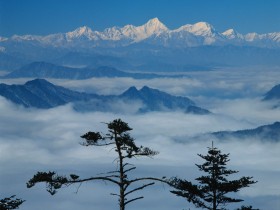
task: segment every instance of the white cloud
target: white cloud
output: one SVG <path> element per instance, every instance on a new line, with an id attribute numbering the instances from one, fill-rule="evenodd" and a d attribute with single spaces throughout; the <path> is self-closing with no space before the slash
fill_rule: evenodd
<path id="1" fill-rule="evenodd" d="M 76 208 L 91 209 L 93 204 L 103 209 L 116 208 L 117 199 L 108 195 L 113 190 L 109 185 L 100 184 L 90 184 L 82 185 L 78 194 L 73 193 L 77 190 L 74 186 L 63 190 L 51 198 L 44 189 L 44 185 L 39 185 L 31 189 L 26 189 L 25 182 L 29 179 L 39 170 L 56 170 L 62 173 L 69 173 L 73 171 L 84 176 L 94 175 L 98 173 L 111 170 L 114 153 L 110 149 L 79 146 L 81 140 L 79 136 L 90 130 L 106 132 L 106 125 L 100 122 L 108 122 L 116 118 L 120 118 L 127 122 L 135 130 L 131 132 L 137 143 L 157 150 L 161 153 L 153 159 L 139 159 L 131 161 L 138 166 L 138 175 L 146 173 L 161 177 L 163 175 L 171 176 L 176 175 L 191 179 L 195 178 L 199 173 L 194 164 L 201 161 L 197 153 L 206 154 L 207 147 L 211 146 L 211 138 L 203 141 L 191 142 L 189 136 L 212 131 L 243 128 L 276 119 L 272 112 L 268 111 L 266 106 L 256 105 L 247 108 L 253 100 L 227 101 L 223 102 L 228 106 L 222 106 L 215 109 L 218 114 L 214 115 L 188 115 L 177 112 L 162 113 L 158 112 L 139 115 L 103 113 L 99 112 L 87 113 L 76 113 L 70 105 L 47 110 L 25 109 L 14 106 L 4 99 L 0 98 L 1 115 L 0 160 L 1 171 L 0 180 L 16 180 L 11 183 L 1 183 L 1 188 L 6 190 L 7 195 L 14 193 L 28 201 L 20 209 L 36 209 L 40 205 L 50 208 L 71 210 Z M 225 153 L 231 153 L 230 160 L 230 166 L 234 169 L 240 170 L 240 174 L 254 177 L 260 182 L 255 186 L 244 191 L 240 195 L 253 197 L 260 196 L 280 196 L 275 184 L 280 174 L 279 167 L 280 157 L 278 153 L 280 147 L 279 143 L 261 143 L 253 140 L 244 142 L 236 140 L 232 142 L 214 142 Z M 128 208 L 136 209 L 148 205 L 155 209 L 185 208 L 188 203 L 169 194 L 167 186 L 164 190 L 162 184 L 143 191 L 147 198 L 132 205 Z M 153 195 L 161 193 L 168 202 L 158 205 L 159 197 Z M 178 139 L 182 142 L 173 141 Z M 259 113 L 256 118 L 255 113 Z"/>
<path id="2" fill-rule="evenodd" d="M 148 173 L 155 176 L 167 176 L 178 175 L 192 180 L 199 175 L 195 163 L 200 163 L 201 159 L 197 155 L 197 153 L 205 154 L 213 139 L 191 141 L 190 137 L 203 133 L 224 130 L 234 130 L 252 128 L 279 120 L 280 109 L 270 110 L 271 104 L 260 101 L 260 96 L 278 82 L 279 72 L 266 70 L 266 75 L 260 68 L 257 72 L 242 70 L 238 71 L 220 71 L 192 73 L 187 73 L 189 77 L 181 79 L 168 79 L 136 80 L 127 78 L 117 79 L 93 79 L 82 81 L 50 80 L 57 84 L 75 89 L 104 94 L 119 94 L 134 84 L 138 89 L 145 85 L 177 95 L 191 95 L 199 105 L 210 109 L 215 114 L 209 115 L 187 115 L 180 112 L 156 112 L 139 115 L 132 114 L 135 107 L 130 104 L 131 112 L 127 114 L 119 114 L 96 112 L 79 113 L 74 111 L 71 105 L 63 106 L 48 110 L 26 109 L 13 105 L 0 96 L 0 169 L 0 188 L 5 190 L 5 197 L 14 194 L 27 200 L 20 208 L 24 210 L 44 209 L 71 210 L 82 208 L 86 210 L 94 207 L 98 209 L 116 209 L 117 199 L 108 194 L 114 190 L 109 184 L 99 183 L 82 185 L 76 195 L 77 187 L 71 187 L 63 190 L 53 197 L 47 194 L 42 184 L 30 189 L 26 189 L 25 182 L 39 170 L 55 170 L 62 173 L 74 172 L 83 176 L 87 176 L 111 170 L 114 166 L 113 162 L 114 152 L 109 149 L 102 148 L 84 147 L 79 144 L 81 135 L 88 131 L 99 131 L 106 132 L 106 125 L 100 122 L 108 122 L 116 118 L 120 118 L 127 122 L 134 129 L 131 133 L 137 143 L 157 150 L 161 153 L 153 159 L 137 159 L 132 161 L 138 166 L 137 175 Z M 236 139 L 230 142 L 222 141 L 215 141 L 215 145 L 225 153 L 230 153 L 230 168 L 239 170 L 241 175 L 252 176 L 259 181 L 256 185 L 241 192 L 241 195 L 249 199 L 256 208 L 279 210 L 275 204 L 280 198 L 278 182 L 280 164 L 280 143 L 265 143 L 250 139 L 242 141 Z M 170 194 L 168 187 L 159 185 L 151 187 L 143 192 L 145 199 L 128 207 L 128 209 L 142 209 L 146 207 L 163 210 L 188 208 L 187 202 Z M 10 83 L 18 82 L 22 84 L 25 80 L 9 80 Z M 117 104 L 117 107 L 127 108 L 126 104 Z"/>

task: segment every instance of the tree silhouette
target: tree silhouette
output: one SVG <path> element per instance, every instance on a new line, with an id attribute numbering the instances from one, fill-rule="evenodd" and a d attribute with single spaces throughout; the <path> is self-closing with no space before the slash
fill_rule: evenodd
<path id="1" fill-rule="evenodd" d="M 38 172 L 27 184 L 27 188 L 33 187 L 36 183 L 45 182 L 49 193 L 53 195 L 63 186 L 68 186 L 75 183 L 80 183 L 97 180 L 107 181 L 115 185 L 119 188 L 119 193 L 114 193 L 110 194 L 118 197 L 120 210 L 124 210 L 127 204 L 143 198 L 143 196 L 135 197 L 130 197 L 133 193 L 156 183 L 153 181 L 158 181 L 165 182 L 161 179 L 152 177 L 129 178 L 128 173 L 136 169 L 135 166 L 127 162 L 127 160 L 136 157 L 144 156 L 145 157 L 152 157 L 158 154 L 158 152 L 154 151 L 149 148 L 141 146 L 140 147 L 136 146 L 134 140 L 128 132 L 132 130 L 128 125 L 120 119 L 117 119 L 109 123 L 106 123 L 108 128 L 108 133 L 104 135 L 98 132 L 89 132 L 81 136 L 85 141 L 81 144 L 84 146 L 108 146 L 114 148 L 117 157 L 116 160 L 118 166 L 116 170 L 104 173 L 102 176 L 95 176 L 83 179 L 81 179 L 78 175 L 72 174 L 68 176 L 61 176 L 56 174 L 56 172 Z M 139 183 L 140 182 L 143 184 L 132 187 L 133 184 Z"/>
<path id="2" fill-rule="evenodd" d="M 15 195 L 12 196 L 7 198 L 5 198 L 0 200 L 0 210 L 7 210 L 18 209 L 20 205 L 24 202 L 24 200 L 16 198 L 15 199 Z"/>
<path id="3" fill-rule="evenodd" d="M 252 177 L 242 177 L 237 180 L 228 180 L 228 176 L 232 174 L 238 173 L 238 171 L 233 170 L 229 170 L 226 166 L 229 160 L 229 154 L 222 154 L 219 149 L 211 147 L 213 148 L 208 148 L 208 155 L 203 155 L 199 154 L 197 155 L 206 161 L 200 165 L 196 164 L 200 171 L 206 172 L 206 175 L 201 176 L 195 179 L 199 184 L 197 185 L 185 180 L 180 179 L 176 177 L 170 179 L 171 185 L 177 189 L 172 191 L 171 192 L 178 196 L 186 198 L 188 202 L 193 203 L 196 207 L 200 207 L 205 209 L 214 210 L 226 210 L 225 206 L 230 203 L 234 203 L 243 201 L 242 199 L 238 199 L 227 196 L 227 194 L 234 192 L 238 192 L 242 188 L 247 187 L 257 182 L 252 180 Z M 244 206 L 243 209 L 247 209 Z"/>
<path id="4" fill-rule="evenodd" d="M 251 206 L 241 206 L 241 208 L 236 209 L 239 210 L 260 210 L 258 209 L 253 209 L 253 207 Z"/>

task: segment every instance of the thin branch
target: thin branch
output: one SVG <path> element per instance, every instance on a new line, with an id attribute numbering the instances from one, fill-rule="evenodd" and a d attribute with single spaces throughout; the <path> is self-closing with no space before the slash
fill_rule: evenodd
<path id="1" fill-rule="evenodd" d="M 116 160 L 118 164 L 119 161 L 119 158 L 118 157 L 116 158 L 112 161 L 113 164 Z"/>
<path id="2" fill-rule="evenodd" d="M 147 187 L 155 184 L 153 181 L 152 183 L 146 184 L 140 187 L 134 189 L 124 194 L 126 196 L 136 191 L 141 190 Z"/>
<path id="3" fill-rule="evenodd" d="M 106 143 L 100 144 L 102 143 L 97 144 L 99 143 L 93 143 L 91 144 L 83 142 L 78 144 L 81 144 L 79 145 L 86 146 L 99 146 L 97 147 L 102 146 L 107 146 L 115 144 L 113 143 Z"/>
<path id="4" fill-rule="evenodd" d="M 136 182 L 146 180 L 158 181 L 164 183 L 169 184 L 167 185 L 171 185 L 171 183 L 167 180 L 158 178 L 148 177 L 141 177 L 143 178 L 139 178 L 132 180 L 129 181 L 130 184 Z"/>
<path id="5" fill-rule="evenodd" d="M 119 182 L 114 180 L 114 179 L 109 178 L 111 177 L 92 177 L 90 178 L 77 180 L 73 180 L 72 182 L 72 180 L 68 181 L 68 184 L 80 183 L 89 181 L 98 180 L 108 181 L 118 185 L 120 185 L 120 184 Z"/>
<path id="6" fill-rule="evenodd" d="M 110 195 L 120 197 L 120 195 L 119 194 L 111 193 L 110 194 Z"/>
<path id="7" fill-rule="evenodd" d="M 122 166 L 124 167 L 129 166 L 127 165 L 133 166 L 135 165 L 128 163 L 126 163 Z"/>
<path id="8" fill-rule="evenodd" d="M 108 178 L 120 178 L 120 176 L 118 175 L 109 175 L 104 177 Z"/>
<path id="9" fill-rule="evenodd" d="M 137 200 L 145 198 L 142 196 L 140 197 L 139 197 L 129 200 L 123 204 L 126 206 L 127 204 Z"/>
<path id="10" fill-rule="evenodd" d="M 116 147 L 112 147 L 109 151 L 110 152 L 114 149 L 116 149 Z M 116 143 L 111 143 L 114 144 Z"/>
<path id="11" fill-rule="evenodd" d="M 126 173 L 132 170 L 135 170 L 136 168 L 137 167 L 132 167 L 128 169 L 123 172 Z"/>
<path id="12" fill-rule="evenodd" d="M 121 171 L 118 170 L 116 171 L 111 171 L 104 173 L 100 173 L 96 175 L 103 175 L 108 174 L 119 173 Z"/>
<path id="13" fill-rule="evenodd" d="M 80 186 L 78 186 L 76 191 L 75 194 L 77 194 L 82 184 L 81 182 L 79 185 Z"/>

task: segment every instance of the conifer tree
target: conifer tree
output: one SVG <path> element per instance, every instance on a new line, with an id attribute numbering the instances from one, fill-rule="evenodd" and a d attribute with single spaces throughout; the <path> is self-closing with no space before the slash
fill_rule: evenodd
<path id="1" fill-rule="evenodd" d="M 251 206 L 240 206 L 242 207 L 235 210 L 260 210 L 258 209 L 253 209 L 253 207 Z"/>
<path id="2" fill-rule="evenodd" d="M 24 202 L 24 200 L 16 198 L 15 199 L 15 195 L 11 196 L 7 198 L 1 199 L 0 202 L 0 210 L 9 210 L 18 209 L 20 205 Z"/>
<path id="3" fill-rule="evenodd" d="M 106 123 L 108 128 L 108 132 L 105 136 L 98 132 L 89 132 L 81 136 L 85 141 L 81 144 L 84 146 L 105 146 L 112 147 L 116 153 L 116 157 L 117 169 L 113 171 L 108 172 L 103 175 L 86 178 L 81 178 L 77 175 L 71 174 L 68 176 L 61 176 L 56 174 L 56 172 L 38 172 L 27 184 L 27 188 L 33 187 L 36 183 L 45 182 L 47 185 L 47 191 L 53 195 L 63 186 L 68 186 L 72 184 L 100 180 L 108 182 L 117 186 L 120 192 L 110 194 L 118 197 L 119 205 L 119 210 L 124 210 L 126 206 L 130 203 L 143 198 L 143 196 L 131 197 L 134 192 L 139 191 L 155 183 L 154 181 L 164 181 L 164 180 L 152 177 L 129 178 L 129 172 L 136 170 L 135 166 L 127 162 L 127 160 L 136 157 L 144 156 L 145 157 L 151 157 L 156 155 L 159 153 L 150 149 L 151 148 L 136 145 L 133 139 L 128 132 L 132 130 L 128 125 L 120 119 L 117 119 L 109 123 Z M 142 184 L 134 186 L 133 185 L 140 182 Z"/>
<path id="4" fill-rule="evenodd" d="M 229 160 L 229 154 L 222 154 L 220 150 L 212 146 L 212 148 L 208 148 L 208 154 L 204 155 L 198 154 L 205 162 L 201 165 L 197 164 L 198 169 L 206 174 L 195 179 L 200 184 L 194 184 L 186 180 L 180 179 L 176 177 L 170 179 L 171 186 L 173 186 L 176 190 L 171 191 L 174 195 L 180 196 L 184 198 L 189 202 L 193 203 L 197 207 L 206 209 L 211 210 L 226 210 L 226 205 L 232 203 L 244 201 L 242 199 L 234 198 L 228 195 L 230 193 L 234 193 L 238 192 L 242 188 L 248 187 L 257 182 L 252 180 L 252 177 L 242 177 L 236 180 L 229 180 L 228 176 L 238 173 L 238 171 L 227 169 L 226 166 Z"/>

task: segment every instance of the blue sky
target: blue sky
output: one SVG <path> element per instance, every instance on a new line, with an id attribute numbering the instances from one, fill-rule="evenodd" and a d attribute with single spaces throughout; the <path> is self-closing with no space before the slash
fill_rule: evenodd
<path id="1" fill-rule="evenodd" d="M 0 0 L 0 36 L 10 36 L 14 34 L 22 35 L 25 34 L 31 34 L 44 35 L 54 33 L 71 31 L 80 26 L 86 25 L 90 27 L 94 30 L 102 30 L 108 27 L 117 26 L 123 26 L 127 24 L 139 25 L 143 24 L 153 17 L 158 17 L 168 27 L 172 29 L 188 23 L 194 23 L 200 21 L 205 21 L 210 23 L 219 31 L 223 31 L 229 28 L 233 28 L 242 33 L 255 32 L 262 33 L 280 31 L 280 1 L 276 0 L 177 0 L 78 0 Z"/>

